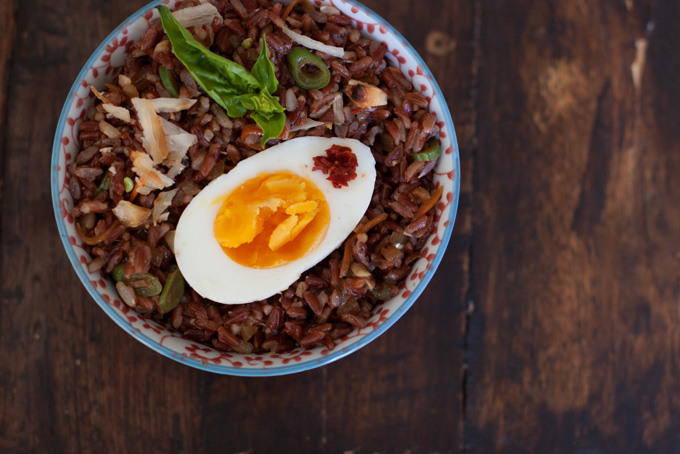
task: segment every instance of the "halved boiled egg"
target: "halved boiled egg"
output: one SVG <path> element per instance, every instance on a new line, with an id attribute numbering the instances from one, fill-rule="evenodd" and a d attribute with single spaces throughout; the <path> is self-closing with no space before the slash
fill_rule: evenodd
<path id="1" fill-rule="evenodd" d="M 185 209 L 177 226 L 174 242 L 176 260 L 184 278 L 200 295 L 213 301 L 226 304 L 241 304 L 265 299 L 288 288 L 306 270 L 317 264 L 342 244 L 359 222 L 369 206 L 376 178 L 375 161 L 369 148 L 358 140 L 333 138 L 303 137 L 281 143 L 240 162 L 234 169 L 216 179 L 203 189 Z M 356 158 L 356 177 L 348 180 L 346 186 L 335 184 L 320 170 L 314 170 L 314 157 L 322 157 L 335 145 L 348 148 Z"/>

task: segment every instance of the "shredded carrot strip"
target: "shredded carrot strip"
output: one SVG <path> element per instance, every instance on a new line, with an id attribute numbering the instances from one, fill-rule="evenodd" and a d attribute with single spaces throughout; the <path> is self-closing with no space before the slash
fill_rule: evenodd
<path id="1" fill-rule="evenodd" d="M 351 262 L 352 250 L 353 244 L 356 237 L 355 234 L 345 242 L 344 252 L 342 262 L 340 270 L 339 277 L 342 278 L 346 277 L 349 271 L 350 266 Z"/>
<path id="2" fill-rule="evenodd" d="M 286 8 L 281 16 L 281 19 L 285 21 L 290 13 L 291 13 L 294 7 L 300 0 L 293 0 Z"/>
<path id="3" fill-rule="evenodd" d="M 387 213 L 382 213 L 371 220 L 360 226 L 354 231 L 358 234 L 369 232 L 368 231 L 377 225 L 387 219 L 388 216 Z"/>
<path id="4" fill-rule="evenodd" d="M 138 190 L 142 187 L 143 187 L 146 181 L 146 177 L 141 177 L 133 189 L 131 193 L 129 201 L 133 202 L 138 194 Z"/>
<path id="5" fill-rule="evenodd" d="M 441 184 L 434 192 L 426 202 L 422 204 L 414 215 L 413 219 L 417 219 L 425 214 L 434 207 L 441 197 L 443 193 L 443 187 Z"/>
<path id="6" fill-rule="evenodd" d="M 109 227 L 98 235 L 91 237 L 87 237 L 82 230 L 79 222 L 75 221 L 75 225 L 77 233 L 84 243 L 93 246 L 101 243 L 105 241 L 113 230 L 121 224 L 116 218 Z"/>

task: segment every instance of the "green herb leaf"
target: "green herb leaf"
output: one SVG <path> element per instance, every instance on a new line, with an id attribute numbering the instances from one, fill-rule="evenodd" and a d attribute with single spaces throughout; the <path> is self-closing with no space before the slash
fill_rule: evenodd
<path id="1" fill-rule="evenodd" d="M 248 110 L 241 102 L 238 96 L 233 95 L 226 98 L 222 102 L 218 102 L 221 106 L 225 108 L 229 116 L 235 118 L 242 117 L 246 114 Z"/>
<path id="2" fill-rule="evenodd" d="M 252 69 L 251 73 L 257 80 L 261 89 L 262 90 L 266 90 L 270 95 L 276 93 L 278 86 L 278 81 L 275 75 L 275 67 L 271 60 L 269 59 L 268 48 L 265 35 L 263 35 L 262 42 L 262 49 L 259 57 Z"/>
<path id="3" fill-rule="evenodd" d="M 285 109 L 279 104 L 277 99 L 265 91 L 261 92 L 241 95 L 237 96 L 241 104 L 249 110 L 257 111 L 267 117 L 268 117 L 275 113 L 284 111 Z"/>
<path id="4" fill-rule="evenodd" d="M 259 88 L 257 80 L 243 67 L 237 63 L 220 56 L 210 51 L 192 37 L 194 36 L 175 19 L 168 7 L 161 5 L 159 9 L 163 27 L 172 45 L 174 53 L 194 77 L 196 81 L 209 95 L 216 94 L 235 94 L 239 92 L 247 92 Z M 219 96 L 214 100 L 219 102 Z"/>
<path id="5" fill-rule="evenodd" d="M 260 56 L 256 62 L 251 73 L 239 64 L 214 53 L 195 40 L 189 31 L 178 23 L 167 6 L 160 6 L 159 10 L 163 27 L 172 45 L 174 53 L 189 71 L 202 89 L 232 117 L 243 117 L 250 109 L 252 118 L 263 130 L 262 147 L 270 139 L 280 135 L 285 125 L 285 110 L 273 94 L 277 91 L 278 83 L 275 74 L 275 68 L 269 57 L 267 44 L 263 37 L 262 50 Z"/>
<path id="6" fill-rule="evenodd" d="M 173 74 L 164 66 L 159 66 L 159 74 L 163 85 L 170 95 L 175 98 L 179 98 L 179 86 L 178 82 Z"/>
<path id="7" fill-rule="evenodd" d="M 263 135 L 261 143 L 262 147 L 263 147 L 269 139 L 276 138 L 279 136 L 285 125 L 286 115 L 282 112 L 277 112 L 268 118 L 255 111 L 256 112 L 251 113 L 251 117 L 263 129 Z"/>
<path id="8" fill-rule="evenodd" d="M 108 168 L 102 180 L 94 193 L 95 196 L 101 192 L 107 190 L 108 190 L 109 184 L 109 174 Z"/>

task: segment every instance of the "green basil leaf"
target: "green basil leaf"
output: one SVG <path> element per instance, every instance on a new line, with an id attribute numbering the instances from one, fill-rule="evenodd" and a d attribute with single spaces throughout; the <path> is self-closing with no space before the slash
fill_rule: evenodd
<path id="1" fill-rule="evenodd" d="M 189 71 L 200 86 L 212 99 L 225 109 L 230 117 L 243 117 L 250 109 L 252 118 L 263 130 L 262 146 L 264 147 L 267 140 L 278 137 L 285 128 L 285 109 L 274 95 L 278 88 L 278 81 L 275 75 L 275 67 L 269 58 L 268 47 L 264 36 L 260 55 L 250 73 L 242 66 L 210 51 L 192 37 L 190 32 L 178 23 L 167 6 L 160 6 L 159 11 L 164 29 L 172 45 L 174 53 Z"/>
<path id="2" fill-rule="evenodd" d="M 237 95 L 230 95 L 230 96 L 223 98 L 222 102 L 219 102 L 220 105 L 225 108 L 229 116 L 233 118 L 237 118 L 242 117 L 246 114 L 248 109 L 244 107 Z"/>
<path id="3" fill-rule="evenodd" d="M 279 104 L 277 99 L 264 90 L 258 94 L 245 94 L 238 97 L 242 105 L 252 111 L 251 117 L 260 127 L 263 131 L 263 135 L 261 145 L 263 149 L 267 141 L 272 138 L 277 138 L 282 132 L 285 125 L 285 109 Z"/>
<path id="4" fill-rule="evenodd" d="M 282 112 L 285 110 L 279 103 L 277 99 L 265 91 L 258 93 L 251 93 L 240 95 L 237 98 L 243 106 L 249 110 L 256 111 L 268 118 L 275 113 Z"/>
<path id="5" fill-rule="evenodd" d="M 263 131 L 263 135 L 261 145 L 264 149 L 266 142 L 270 139 L 279 137 L 285 126 L 286 115 L 282 112 L 275 112 L 270 117 L 266 117 L 258 112 L 255 111 L 251 113 L 251 117 L 260 127 Z"/>
<path id="6" fill-rule="evenodd" d="M 277 91 L 278 85 L 278 81 L 275 75 L 275 66 L 269 58 L 268 48 L 266 40 L 266 35 L 263 35 L 262 40 L 262 49 L 259 58 L 255 63 L 251 71 L 251 75 L 258 81 L 261 90 L 266 90 L 269 94 L 273 94 Z"/>
<path id="7" fill-rule="evenodd" d="M 221 98 L 226 94 L 235 94 L 257 90 L 260 86 L 259 81 L 242 66 L 210 51 L 192 37 L 194 36 L 175 19 L 168 7 L 161 5 L 159 9 L 163 27 L 172 45 L 174 53 L 190 72 L 201 87 L 220 104 Z"/>

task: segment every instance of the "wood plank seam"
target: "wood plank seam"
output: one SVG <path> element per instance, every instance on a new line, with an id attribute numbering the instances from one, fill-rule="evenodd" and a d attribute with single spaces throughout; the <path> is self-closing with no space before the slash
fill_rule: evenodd
<path id="1" fill-rule="evenodd" d="M 468 375 L 469 333 L 471 319 L 473 315 L 475 306 L 475 295 L 472 263 L 474 239 L 474 195 L 475 181 L 473 175 L 472 182 L 471 200 L 473 215 L 473 219 L 470 225 L 470 234 L 472 238 L 466 253 L 467 259 L 467 288 L 464 293 L 466 305 L 465 312 L 465 321 L 463 337 L 463 361 L 461 387 L 461 420 L 462 428 L 461 433 L 460 452 L 467 452 L 466 435 Z M 478 152 L 478 136 L 477 121 L 479 98 L 478 76 L 480 63 L 481 41 L 481 0 L 474 0 L 473 5 L 474 22 L 473 29 L 473 56 L 471 66 L 471 91 L 470 95 L 473 112 L 471 119 L 471 135 L 470 139 L 471 153 L 471 163 L 469 171 L 474 173 L 476 156 Z"/>
<path id="2" fill-rule="evenodd" d="M 0 151 L 2 155 L 2 168 L 7 169 L 5 161 L 8 157 L 7 149 L 8 143 L 7 119 L 9 112 L 9 106 L 12 66 L 14 54 L 14 44 L 16 39 L 15 32 L 15 24 L 17 20 L 18 10 L 13 1 L 2 2 L 0 9 L 0 15 L 6 23 L 1 27 L 4 31 L 3 35 L 4 37 L 0 47 L 0 85 L 2 89 L 0 93 Z M 2 204 L 4 191 L 4 175 L 5 169 L 0 175 L 0 205 Z M 2 233 L 2 215 L 0 212 L 0 236 Z M 2 269 L 2 263 L 0 263 L 0 272 Z"/>

